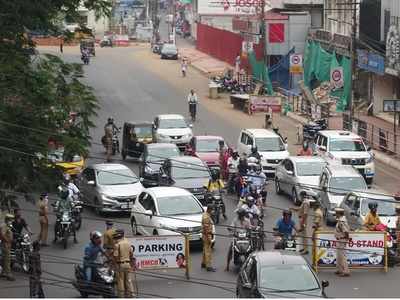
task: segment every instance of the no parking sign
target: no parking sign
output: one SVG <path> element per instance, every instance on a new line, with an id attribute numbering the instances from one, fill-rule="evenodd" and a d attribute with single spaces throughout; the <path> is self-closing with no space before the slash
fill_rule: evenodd
<path id="1" fill-rule="evenodd" d="M 343 88 L 344 83 L 343 76 L 343 69 L 342 67 L 338 67 L 331 70 L 330 78 L 331 84 L 333 87 L 333 89 L 339 89 Z"/>
<path id="2" fill-rule="evenodd" d="M 290 56 L 290 73 L 298 74 L 303 72 L 303 58 L 301 54 L 293 54 L 291 55 Z"/>

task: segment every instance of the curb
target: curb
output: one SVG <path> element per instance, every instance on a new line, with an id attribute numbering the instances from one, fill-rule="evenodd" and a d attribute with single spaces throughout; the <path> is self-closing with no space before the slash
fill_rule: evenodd
<path id="1" fill-rule="evenodd" d="M 389 156 L 385 154 L 378 150 L 373 149 L 373 152 L 376 160 L 377 160 L 394 168 L 398 170 L 400 170 L 400 161 Z M 287 117 L 302 124 L 306 124 L 307 123 L 307 119 L 292 112 L 287 112 Z"/>

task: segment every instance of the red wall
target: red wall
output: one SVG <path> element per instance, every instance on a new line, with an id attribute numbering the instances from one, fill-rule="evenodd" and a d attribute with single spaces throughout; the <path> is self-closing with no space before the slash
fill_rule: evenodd
<path id="1" fill-rule="evenodd" d="M 240 34 L 238 34 L 228 31 L 211 27 L 210 26 L 198 23 L 197 26 L 197 43 L 196 45 L 197 49 L 220 60 L 224 61 L 234 66 L 234 62 L 237 55 L 241 53 L 242 43 L 243 39 Z M 254 50 L 255 50 L 257 59 L 261 59 L 263 51 L 261 44 L 262 43 L 254 45 Z M 246 60 L 242 60 L 241 66 L 246 68 L 248 64 Z"/>

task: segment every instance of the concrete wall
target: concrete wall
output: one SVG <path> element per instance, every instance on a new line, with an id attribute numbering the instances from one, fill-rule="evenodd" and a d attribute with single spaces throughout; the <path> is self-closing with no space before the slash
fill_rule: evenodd
<path id="1" fill-rule="evenodd" d="M 343 35 L 350 36 L 352 31 L 353 13 L 351 9 L 353 6 L 348 4 L 356 2 L 352 0 L 325 0 L 324 3 L 325 12 L 324 15 L 324 24 L 325 30 Z M 357 24 L 359 24 L 359 7 L 357 4 Z M 328 10 L 331 9 L 339 9 L 340 7 L 347 10 Z M 336 21 L 329 20 L 329 18 L 336 20 Z M 346 4 L 339 4 L 337 3 L 348 3 Z"/>
<path id="2" fill-rule="evenodd" d="M 233 32 L 232 23 L 232 16 L 201 16 L 200 19 L 201 19 L 201 23 L 212 27 Z"/>
<path id="3" fill-rule="evenodd" d="M 393 94 L 393 87 L 394 81 L 397 81 L 397 79 L 390 75 L 378 76 L 380 75 L 374 74 L 373 77 L 373 83 L 374 87 L 373 96 L 373 106 L 374 114 L 376 114 L 382 112 L 383 104 L 383 100 L 386 99 L 392 99 L 394 95 Z"/>
<path id="4" fill-rule="evenodd" d="M 392 17 L 400 17 L 400 1 L 398 0 L 381 0 L 381 41 L 385 42 L 386 41 L 385 30 L 385 10 L 389 10 Z"/>

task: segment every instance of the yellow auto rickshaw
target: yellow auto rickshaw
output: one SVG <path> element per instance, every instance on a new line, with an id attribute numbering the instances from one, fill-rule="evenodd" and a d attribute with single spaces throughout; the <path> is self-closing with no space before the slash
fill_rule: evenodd
<path id="1" fill-rule="evenodd" d="M 153 142 L 153 122 L 125 122 L 123 127 L 122 146 L 121 154 L 124 161 L 127 156 L 132 157 L 138 159 L 142 154 L 144 150 L 144 145 L 148 144 Z"/>

